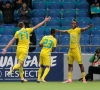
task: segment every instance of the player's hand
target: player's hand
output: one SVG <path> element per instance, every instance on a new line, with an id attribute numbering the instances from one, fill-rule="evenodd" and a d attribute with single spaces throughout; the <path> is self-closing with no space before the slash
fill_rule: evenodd
<path id="1" fill-rule="evenodd" d="M 5 54 L 7 50 L 5 48 L 3 49 L 2 50 L 2 54 Z"/>
<path id="2" fill-rule="evenodd" d="M 90 23 L 90 27 L 93 27 L 95 25 L 91 24 Z"/>
<path id="3" fill-rule="evenodd" d="M 51 18 L 50 16 L 45 18 L 45 22 L 49 21 Z"/>

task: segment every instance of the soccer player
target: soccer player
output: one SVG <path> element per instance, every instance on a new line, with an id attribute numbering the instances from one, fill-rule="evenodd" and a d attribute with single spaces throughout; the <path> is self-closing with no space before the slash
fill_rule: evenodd
<path id="1" fill-rule="evenodd" d="M 23 65 L 24 61 L 27 56 L 29 47 L 30 39 L 30 33 L 34 30 L 35 30 L 51 19 L 50 17 L 46 17 L 45 20 L 40 23 L 34 27 L 32 28 L 25 28 L 25 26 L 23 22 L 20 22 L 18 25 L 20 29 L 20 30 L 16 32 L 14 37 L 13 38 L 4 49 L 3 48 L 2 54 L 5 54 L 7 50 L 13 43 L 17 38 L 19 42 L 18 43 L 17 47 L 16 54 L 18 61 L 19 62 L 15 65 L 14 66 L 12 69 L 10 69 L 9 73 L 8 71 L 8 76 L 10 76 L 14 70 L 19 69 L 20 77 L 22 82 L 28 82 L 26 81 L 28 80 L 24 79 L 23 72 Z"/>
<path id="2" fill-rule="evenodd" d="M 40 42 L 39 46 L 43 48 L 42 49 L 40 53 L 40 67 L 38 71 L 38 76 L 37 83 L 40 83 L 40 79 L 43 80 L 41 81 L 45 83 L 46 81 L 45 82 L 45 77 L 46 77 L 50 70 L 50 66 L 51 62 L 50 63 L 51 59 L 51 52 L 53 52 L 54 51 L 56 47 L 57 41 L 54 37 L 56 33 L 55 29 L 51 29 L 51 35 L 45 36 L 44 36 Z M 44 68 L 45 68 L 42 78 L 41 76 L 43 69 Z"/>
<path id="3" fill-rule="evenodd" d="M 74 60 L 76 60 L 76 61 L 79 65 L 82 75 L 83 83 L 86 83 L 85 76 L 84 66 L 83 65 L 81 55 L 80 42 L 80 38 L 81 32 L 82 32 L 89 29 L 94 25 L 92 24 L 91 24 L 88 26 L 84 28 L 79 28 L 78 26 L 78 22 L 75 20 L 73 20 L 72 23 L 72 28 L 68 30 L 56 30 L 57 32 L 61 32 L 70 34 L 70 46 L 68 54 L 68 80 L 67 80 L 63 83 L 71 83 L 72 82 L 72 78 L 73 64 Z"/>

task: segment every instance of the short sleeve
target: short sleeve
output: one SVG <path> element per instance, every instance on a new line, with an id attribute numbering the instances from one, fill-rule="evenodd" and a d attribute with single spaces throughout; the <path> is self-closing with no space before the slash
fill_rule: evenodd
<path id="1" fill-rule="evenodd" d="M 54 38 L 53 47 L 56 47 L 57 43 L 57 40 L 55 39 Z"/>
<path id="2" fill-rule="evenodd" d="M 30 34 L 33 30 L 33 28 L 26 28 L 26 29 Z"/>
<path id="3" fill-rule="evenodd" d="M 76 29 L 77 33 L 81 33 L 81 28 L 78 28 Z"/>
<path id="4" fill-rule="evenodd" d="M 40 44 L 43 44 L 44 42 L 44 36 L 40 42 Z"/>
<path id="5" fill-rule="evenodd" d="M 71 31 L 71 29 L 67 30 L 68 33 L 72 32 Z"/>
<path id="6" fill-rule="evenodd" d="M 14 36 L 14 38 L 18 39 L 18 31 L 17 31 Z"/>

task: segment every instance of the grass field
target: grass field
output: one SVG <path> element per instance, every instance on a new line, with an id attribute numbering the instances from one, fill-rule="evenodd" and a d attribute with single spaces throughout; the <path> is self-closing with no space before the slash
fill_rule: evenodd
<path id="1" fill-rule="evenodd" d="M 25 83 L 15 82 L 0 82 L 0 90 L 100 90 L 100 81 L 96 81 L 92 82 L 84 83 L 76 81 L 72 82 L 74 83 L 68 83 L 54 82 L 43 83 L 29 82 Z"/>

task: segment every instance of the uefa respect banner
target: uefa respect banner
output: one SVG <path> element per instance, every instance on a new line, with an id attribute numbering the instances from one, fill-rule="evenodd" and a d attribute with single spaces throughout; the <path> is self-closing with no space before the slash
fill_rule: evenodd
<path id="1" fill-rule="evenodd" d="M 20 80 L 19 75 L 19 71 L 17 70 L 12 73 L 11 77 L 8 77 L 7 74 L 11 66 L 12 68 L 17 62 L 16 54 L 14 53 L 8 53 L 4 55 L 0 54 L 0 81 L 18 81 Z M 64 68 L 63 63 L 63 53 L 52 53 L 51 56 L 51 68 L 49 73 L 47 77 L 46 76 L 46 80 L 51 81 L 62 81 L 63 79 L 63 66 Z M 24 67 L 24 77 L 30 81 L 36 81 L 37 79 L 38 70 L 40 66 L 39 61 L 39 53 L 29 53 L 26 59 L 25 58 Z"/>

